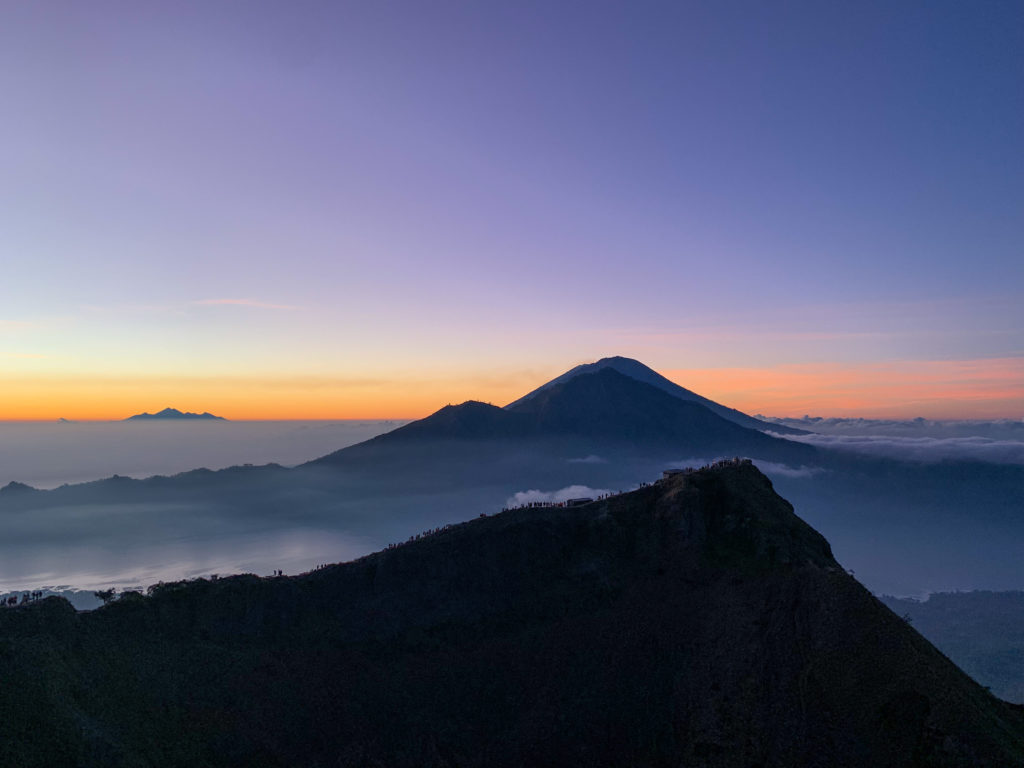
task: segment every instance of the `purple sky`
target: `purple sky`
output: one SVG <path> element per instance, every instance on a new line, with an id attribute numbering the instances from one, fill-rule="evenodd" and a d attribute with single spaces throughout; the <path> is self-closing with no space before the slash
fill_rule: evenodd
<path id="1" fill-rule="evenodd" d="M 138 382 L 140 404 L 153 378 L 186 377 L 197 400 L 204 381 L 279 381 L 278 392 L 315 399 L 360 377 L 420 387 L 480 376 L 479 397 L 506 394 L 488 375 L 517 377 L 513 393 L 585 359 L 625 353 L 663 370 L 987 360 L 1024 358 L 1024 6 L 1017 2 L 856 3 L 434 2 L 99 2 L 8 3 L 0 29 L 0 196 L 0 384 L 42 415 L 40 382 L 49 382 L 53 414 L 101 414 L 97 404 L 76 404 L 74 383 L 113 375 Z M 213 405 L 146 401 L 142 406 L 211 409 Z M 1024 411 L 1024 392 L 1005 409 Z"/>

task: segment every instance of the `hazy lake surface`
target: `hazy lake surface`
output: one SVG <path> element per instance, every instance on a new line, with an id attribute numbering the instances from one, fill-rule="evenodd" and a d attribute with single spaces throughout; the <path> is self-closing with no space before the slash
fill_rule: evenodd
<path id="1" fill-rule="evenodd" d="M 277 463 L 289 466 L 302 463 L 401 426 L 405 421 L 361 420 L 330 421 L 181 421 L 111 422 L 0 422 L 0 487 L 13 480 L 44 489 L 119 475 L 136 478 L 174 474 L 201 467 L 219 469 L 234 465 Z"/>

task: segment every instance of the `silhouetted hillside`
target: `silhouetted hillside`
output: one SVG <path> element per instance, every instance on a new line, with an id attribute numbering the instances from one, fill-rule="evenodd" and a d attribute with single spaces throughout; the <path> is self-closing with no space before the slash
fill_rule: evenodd
<path id="1" fill-rule="evenodd" d="M 636 360 L 619 356 L 614 356 L 601 359 L 594 363 L 580 365 L 550 381 L 505 407 L 510 410 L 515 410 L 547 390 L 565 383 L 578 376 L 606 370 L 613 370 L 630 378 L 653 386 L 679 399 L 700 404 L 725 419 L 751 429 L 762 430 L 771 430 L 777 433 L 792 434 L 803 434 L 807 431 L 773 422 L 769 423 L 750 416 L 740 411 L 722 405 L 682 387 Z"/>
<path id="2" fill-rule="evenodd" d="M 84 615 L 57 598 L 0 612 L 0 764 L 23 766 L 754 766 L 1009 766 L 1024 761 L 1024 713 L 982 690 L 837 565 L 825 540 L 797 517 L 754 466 L 732 463 L 688 474 L 580 507 L 518 509 L 458 525 L 344 565 L 327 567 L 298 578 L 242 577 L 164 585 Z"/>
<path id="3" fill-rule="evenodd" d="M 815 459 L 817 450 L 809 446 L 775 438 L 720 417 L 701 404 L 681 399 L 606 366 L 591 373 L 578 374 L 503 409 L 471 400 L 458 406 L 446 406 L 432 415 L 358 445 L 343 449 L 310 463 L 331 463 L 387 447 L 405 446 L 412 442 L 454 440 L 527 440 L 532 441 L 576 439 L 581 446 L 596 449 L 611 445 L 627 445 L 644 452 L 674 451 L 677 456 L 751 455 L 793 462 L 806 462 Z"/>
<path id="4" fill-rule="evenodd" d="M 411 439 L 494 439 L 519 438 L 535 434 L 535 426 L 529 420 L 515 415 L 495 406 L 477 401 L 467 401 L 458 405 L 449 405 L 423 419 L 412 422 L 375 438 L 379 442 Z"/>
<path id="5" fill-rule="evenodd" d="M 125 419 L 125 421 L 152 420 L 227 420 L 222 417 L 214 415 L 208 412 L 199 413 L 185 412 L 181 412 L 180 410 L 168 407 L 156 413 L 151 414 L 147 412 L 134 415 Z"/>
<path id="6" fill-rule="evenodd" d="M 17 495 L 29 494 L 38 492 L 38 489 L 26 484 L 15 481 L 11 481 L 0 489 L 0 494 Z"/>
<path id="7" fill-rule="evenodd" d="M 620 373 L 611 366 L 588 373 L 579 374 L 536 393 L 532 396 L 506 408 L 507 412 L 531 417 L 540 432 L 581 434 L 651 444 L 674 442 L 703 446 L 707 450 L 723 450 L 740 446 L 753 450 L 755 446 L 792 448 L 792 443 L 778 440 L 737 424 L 718 415 L 702 404 L 681 399 L 656 387 Z"/>

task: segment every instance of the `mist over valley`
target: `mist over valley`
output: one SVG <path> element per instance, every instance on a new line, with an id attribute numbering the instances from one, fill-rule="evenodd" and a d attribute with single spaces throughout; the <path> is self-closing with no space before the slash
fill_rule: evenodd
<path id="1" fill-rule="evenodd" d="M 443 408 L 429 417 L 404 425 L 382 422 L 266 422 L 63 424 L 4 424 L 5 472 L 13 482 L 50 489 L 37 491 L 15 484 L 0 492 L 0 512 L 16 527 L 0 544 L 0 587 L 9 591 L 59 586 L 86 589 L 134 586 L 213 573 L 303 571 L 322 563 L 365 554 L 423 531 L 520 504 L 599 495 L 636 488 L 671 467 L 700 466 L 728 456 L 750 456 L 805 519 L 829 538 L 840 562 L 876 593 L 918 597 L 936 591 L 1024 588 L 1016 549 L 1024 530 L 1019 504 L 1024 495 L 1024 466 L 941 455 L 922 462 L 916 449 L 884 456 L 837 449 L 811 432 L 780 434 L 743 426 L 744 414 L 729 420 L 688 395 L 657 386 L 659 376 L 636 361 L 609 358 L 574 370 L 503 408 L 474 401 Z M 57 481 L 86 473 L 90 481 L 56 488 Z M 205 456 L 210 466 L 195 466 Z"/>
<path id="2" fill-rule="evenodd" d="M 177 474 L 202 467 L 215 470 L 237 465 L 277 463 L 288 467 L 305 462 L 339 448 L 365 440 L 406 423 L 401 420 L 231 421 L 199 421 L 152 420 L 140 422 L 94 421 L 0 422 L 0 487 L 14 481 L 45 490 L 64 484 L 84 483 L 115 475 L 134 478 Z"/>

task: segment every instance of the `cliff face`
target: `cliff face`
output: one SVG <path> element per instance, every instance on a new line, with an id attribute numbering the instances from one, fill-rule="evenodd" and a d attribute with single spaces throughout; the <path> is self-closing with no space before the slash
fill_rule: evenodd
<path id="1" fill-rule="evenodd" d="M 0 613 L 0 765 L 533 766 L 925 766 L 1012 765 L 1024 762 L 1024 715 L 977 686 L 836 564 L 824 539 L 798 519 L 764 476 L 750 465 L 727 465 L 693 473 L 581 507 L 524 509 L 478 519 L 362 559 L 295 578 L 244 577 L 161 586 L 151 597 L 128 598 L 89 614 L 76 614 L 59 599 Z"/>

